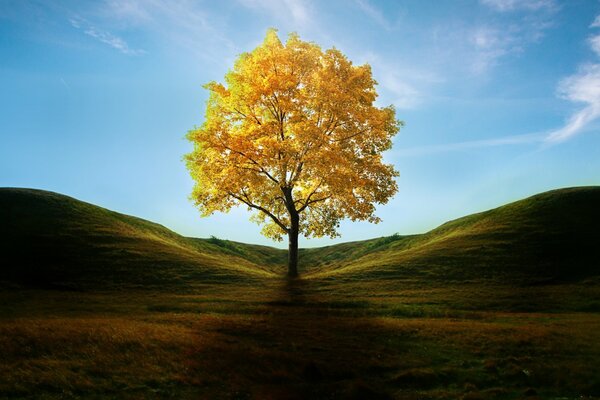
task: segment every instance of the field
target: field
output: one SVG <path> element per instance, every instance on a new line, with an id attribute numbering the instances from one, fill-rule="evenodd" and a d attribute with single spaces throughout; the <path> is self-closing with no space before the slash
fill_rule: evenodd
<path id="1" fill-rule="evenodd" d="M 302 279 L 284 280 L 285 251 L 216 239 L 186 239 L 158 225 L 47 192 L 7 189 L 0 193 L 2 252 L 7 260 L 0 269 L 0 398 L 49 399 L 67 398 L 332 399 L 600 399 L 600 274 L 598 270 L 598 188 L 581 188 L 545 194 L 450 222 L 424 235 L 396 236 L 301 251 Z"/>
<path id="2" fill-rule="evenodd" d="M 513 287 L 470 284 L 443 286 L 407 285 L 400 287 L 379 287 L 310 280 L 289 283 L 273 280 L 256 285 L 210 285 L 195 293 L 178 293 L 133 291 L 88 293 L 40 290 L 3 290 L 0 296 L 0 393 L 6 398 L 133 398 L 314 399 L 425 399 L 495 399 L 534 398 L 579 399 L 600 395 L 600 291 L 597 282 L 575 285 Z"/>

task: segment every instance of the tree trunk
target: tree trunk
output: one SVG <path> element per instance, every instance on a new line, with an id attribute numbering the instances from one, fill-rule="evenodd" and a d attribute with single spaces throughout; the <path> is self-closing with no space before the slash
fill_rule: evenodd
<path id="1" fill-rule="evenodd" d="M 288 252 L 288 278 L 294 278 L 298 276 L 298 247 L 299 225 L 299 220 L 300 216 L 295 207 L 295 203 L 293 197 L 293 188 L 289 187 L 282 188 L 285 200 L 285 204 L 290 218 L 290 227 L 288 230 L 289 243 Z"/>
<path id="2" fill-rule="evenodd" d="M 289 238 L 288 259 L 288 277 L 293 278 L 298 277 L 298 248 L 299 226 L 299 217 L 296 213 L 295 219 L 292 215 L 291 227 L 288 233 Z"/>

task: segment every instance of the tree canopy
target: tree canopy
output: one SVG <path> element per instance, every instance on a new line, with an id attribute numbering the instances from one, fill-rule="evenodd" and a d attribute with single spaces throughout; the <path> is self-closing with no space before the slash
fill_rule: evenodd
<path id="1" fill-rule="evenodd" d="M 203 125 L 189 131 L 187 138 L 194 144 L 194 150 L 186 156 L 187 166 L 196 183 L 191 197 L 204 216 L 220 211 L 225 212 L 240 204 L 257 211 L 252 218 L 263 225 L 262 233 L 268 237 L 280 240 L 294 230 L 307 237 L 336 236 L 341 219 L 380 221 L 374 214 L 376 204 L 384 204 L 398 190 L 394 178 L 399 175 L 392 166 L 383 162 L 382 152 L 391 148 L 393 137 L 402 125 L 396 118 L 393 106 L 380 108 L 374 105 L 377 93 L 369 64 L 356 66 L 337 49 L 322 50 L 317 44 L 300 40 L 297 34 L 290 34 L 285 44 L 281 42 L 275 29 L 267 32 L 263 43 L 251 52 L 241 54 L 230 71 L 225 76 L 225 83 L 210 82 L 204 86 L 210 92 Z"/>

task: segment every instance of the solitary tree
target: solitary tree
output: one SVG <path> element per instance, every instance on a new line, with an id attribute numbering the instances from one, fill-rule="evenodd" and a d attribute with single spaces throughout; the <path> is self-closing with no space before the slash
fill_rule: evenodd
<path id="1" fill-rule="evenodd" d="M 298 235 L 303 234 L 307 237 L 338 236 L 337 229 L 342 219 L 380 221 L 374 214 L 376 203 L 383 204 L 398 190 L 394 179 L 398 174 L 391 165 L 383 163 L 382 152 L 392 147 L 391 139 L 403 124 L 396 119 L 393 106 L 379 108 L 373 105 L 377 95 L 370 65 L 355 66 L 337 49 L 322 50 L 317 44 L 303 41 L 295 34 L 291 34 L 284 45 L 274 29 L 267 32 L 264 42 L 251 52 L 240 55 L 233 67 L 225 76 L 225 84 L 211 82 L 204 86 L 210 93 L 203 125 L 189 131 L 187 137 L 194 145 L 194 150 L 186 156 L 187 166 L 196 184 L 191 197 L 204 217 L 216 211 L 227 212 L 234 206 L 243 205 L 257 211 L 251 219 L 264 225 L 262 231 L 265 236 L 279 240 L 285 235 L 289 237 L 288 276 L 295 277 L 298 273 Z"/>

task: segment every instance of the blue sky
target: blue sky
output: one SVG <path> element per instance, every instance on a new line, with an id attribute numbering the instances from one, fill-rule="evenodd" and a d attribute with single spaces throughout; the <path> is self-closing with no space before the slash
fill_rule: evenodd
<path id="1" fill-rule="evenodd" d="M 260 227 L 248 221 L 248 212 L 243 208 L 201 219 L 188 198 L 193 184 L 181 159 L 192 147 L 184 138 L 186 131 L 202 123 L 207 92 L 200 86 L 210 80 L 221 80 L 238 55 L 260 44 L 268 27 L 278 28 L 282 39 L 291 31 L 326 48 L 336 46 L 357 64 L 369 63 L 379 84 L 379 105 L 395 104 L 398 117 L 406 123 L 385 158 L 400 170 L 399 193 L 386 205 L 378 208 L 381 224 L 343 222 L 338 239 L 301 240 L 301 246 L 314 246 L 386 235 L 424 232 L 452 218 L 492 208 L 539 192 L 560 187 L 600 184 L 600 3 L 592 0 L 541 0 L 399 1 L 351 0 L 338 1 L 276 0 L 187 1 L 183 0 L 53 1 L 0 1 L 0 186 L 31 187 L 56 191 L 124 213 L 156 221 L 180 233 L 200 237 L 214 236 L 253 243 L 275 244 L 260 235 Z"/>

